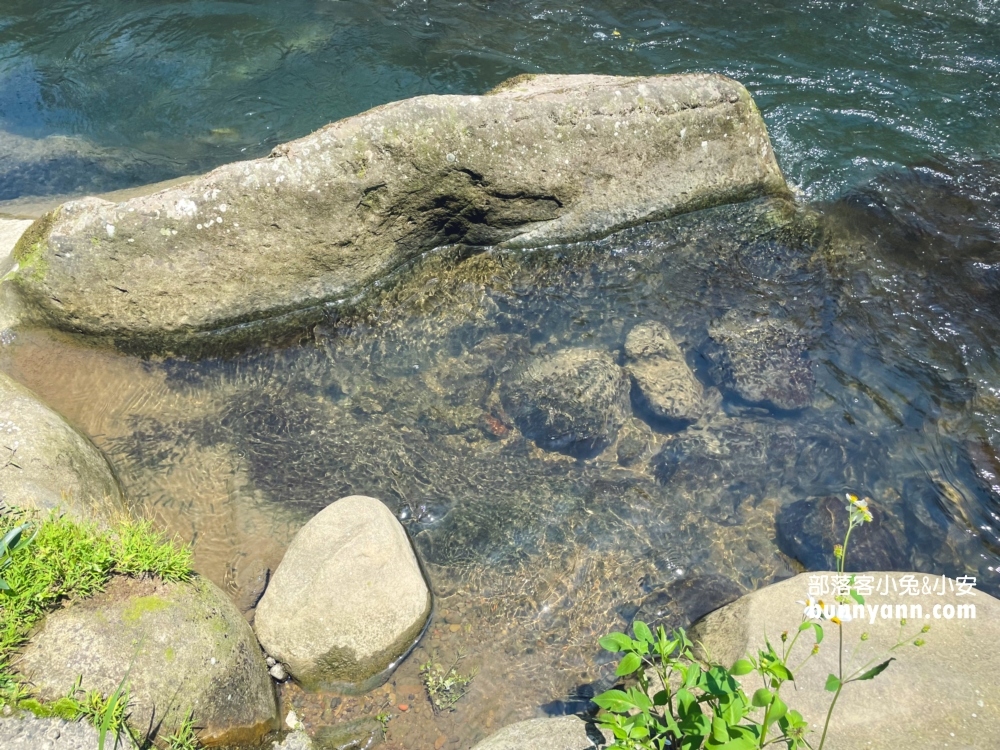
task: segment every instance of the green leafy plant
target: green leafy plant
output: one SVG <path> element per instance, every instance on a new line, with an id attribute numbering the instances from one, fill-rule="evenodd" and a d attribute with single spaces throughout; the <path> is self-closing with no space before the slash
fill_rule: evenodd
<path id="1" fill-rule="evenodd" d="M 37 531 L 29 537 L 25 534 L 32 528 L 31 524 L 25 523 L 8 530 L 0 541 L 0 573 L 12 563 L 15 554 L 28 546 L 34 541 Z M 0 592 L 9 592 L 12 588 L 4 578 L 0 576 Z"/>
<path id="2" fill-rule="evenodd" d="M 599 640 L 603 649 L 621 655 L 615 674 L 627 682 L 592 699 L 603 711 L 598 722 L 616 738 L 608 750 L 753 750 L 776 744 L 791 750 L 813 748 L 806 736 L 810 729 L 800 713 L 788 707 L 781 695 L 782 686 L 795 680 L 794 674 L 818 652 L 825 635 L 819 620 L 827 617 L 825 603 L 808 600 L 795 636 L 782 632 L 778 649 L 766 638 L 765 647 L 726 668 L 698 655 L 683 628 L 668 635 L 662 625 L 654 633 L 644 621 L 633 622 L 633 637 L 615 632 Z M 824 748 L 837 701 L 846 684 L 873 679 L 888 667 L 892 659 L 875 658 L 858 667 L 844 666 L 842 608 L 847 613 L 850 603 L 864 604 L 853 575 L 849 577 L 846 592 L 835 599 L 840 608 L 828 619 L 837 626 L 840 645 L 837 675 L 829 674 L 825 687 L 833 694 L 817 750 Z M 843 544 L 834 549 L 839 576 L 843 576 L 847 549 L 854 529 L 872 520 L 867 501 L 848 494 L 849 523 Z M 810 650 L 793 668 L 790 664 L 795 647 L 805 632 L 815 639 Z M 736 678 L 756 673 L 763 685 L 748 698 Z M 910 644 L 921 646 L 920 633 L 927 633 L 928 625 L 913 637 L 903 638 L 904 619 L 897 640 L 890 653 Z M 859 641 L 868 640 L 863 632 Z"/>
<path id="3" fill-rule="evenodd" d="M 467 674 L 460 673 L 457 668 L 459 662 L 462 658 L 461 654 L 447 671 L 439 664 L 429 661 L 420 666 L 420 673 L 433 708 L 435 712 L 439 712 L 452 710 L 454 706 L 468 691 L 469 686 L 477 674 L 475 670 Z"/>
<path id="4" fill-rule="evenodd" d="M 108 734 L 112 737 L 112 747 L 116 746 L 121 735 L 128 732 L 127 717 L 127 710 L 130 699 L 126 675 L 111 695 L 105 698 L 95 691 L 88 693 L 85 711 L 85 715 L 98 730 L 99 734 L 98 744 L 99 750 L 105 750 Z"/>
<path id="5" fill-rule="evenodd" d="M 193 714 L 189 713 L 178 729 L 166 738 L 166 746 L 167 750 L 196 750 L 202 746 L 198 739 L 193 720 Z"/>

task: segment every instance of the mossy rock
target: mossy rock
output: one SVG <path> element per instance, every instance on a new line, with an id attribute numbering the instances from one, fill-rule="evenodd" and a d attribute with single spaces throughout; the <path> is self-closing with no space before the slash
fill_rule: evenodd
<path id="1" fill-rule="evenodd" d="M 16 664 L 21 678 L 33 685 L 42 700 L 61 698 L 81 677 L 81 689 L 111 695 L 124 680 L 130 697 L 130 723 L 137 732 L 163 737 L 175 731 L 190 713 L 203 743 L 213 745 L 255 742 L 274 727 L 277 720 L 276 700 L 262 652 L 247 622 L 222 592 L 207 580 L 198 578 L 188 583 L 165 583 L 156 579 L 117 578 L 100 594 L 51 613 L 30 640 Z"/>

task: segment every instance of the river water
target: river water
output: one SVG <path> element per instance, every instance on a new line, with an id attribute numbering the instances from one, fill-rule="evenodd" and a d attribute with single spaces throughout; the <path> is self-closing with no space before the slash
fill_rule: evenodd
<path id="1" fill-rule="evenodd" d="M 1000 291 L 1000 9 L 975 2 L 574 4 L 421 2 L 136 3 L 7 1 L 0 15 L 0 130 L 18 147 L 1 156 L 0 200 L 117 188 L 190 173 L 227 161 L 261 155 L 279 142 L 385 101 L 422 93 L 479 92 L 518 72 L 658 73 L 712 69 L 744 81 L 762 108 L 783 170 L 802 194 L 796 206 L 775 200 L 707 210 L 590 242 L 527 253 L 491 250 L 467 258 L 445 249 L 402 271 L 364 304 L 296 337 L 227 358 L 137 360 L 42 331 L 24 331 L 0 349 L 0 367 L 28 385 L 106 450 L 136 508 L 194 547 L 197 569 L 239 598 L 260 569 L 275 568 L 295 530 L 330 501 L 354 492 L 382 498 L 407 527 L 425 564 L 437 598 L 434 623 L 389 685 L 366 698 L 282 693 L 312 729 L 390 709 L 389 747 L 461 749 L 510 720 L 580 710 L 609 677 L 595 639 L 638 616 L 681 624 L 742 592 L 805 569 L 829 566 L 834 535 L 822 521 L 847 491 L 871 496 L 878 521 L 856 545 L 856 566 L 976 576 L 981 589 L 1000 591 Z M 666 324 L 706 393 L 704 414 L 689 427 L 658 421 L 636 401 L 610 446 L 593 457 L 546 450 L 521 435 L 498 394 L 523 362 L 575 347 L 622 359 L 625 336 L 637 323 Z M 427 658 L 479 673 L 454 712 L 434 714 L 422 693 L 417 669 Z M 754 400 L 739 378 L 791 372 L 801 388 L 791 399 Z"/>

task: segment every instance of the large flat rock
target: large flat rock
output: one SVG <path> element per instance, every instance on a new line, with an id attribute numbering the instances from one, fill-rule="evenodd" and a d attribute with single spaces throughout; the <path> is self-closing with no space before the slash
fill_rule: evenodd
<path id="1" fill-rule="evenodd" d="M 14 254 L 22 266 L 14 280 L 28 306 L 50 324 L 147 351 L 198 347 L 209 333 L 233 339 L 316 320 L 321 302 L 335 307 L 422 252 L 449 244 L 532 246 L 601 236 L 628 226 L 700 208 L 787 192 L 759 112 L 744 86 L 721 75 L 696 75 L 638 78 L 599 76 L 539 76 L 516 79 L 485 96 L 425 96 L 386 105 L 328 126 L 304 138 L 276 148 L 269 158 L 227 165 L 175 188 L 117 203 L 91 197 L 70 202 L 38 221 L 22 238 Z"/>
<path id="2" fill-rule="evenodd" d="M 592 723 L 587 723 L 576 715 L 553 718 L 530 719 L 509 725 L 474 746 L 473 750 L 595 750 L 607 746 L 609 739 Z"/>
<path id="3" fill-rule="evenodd" d="M 904 593 L 903 573 L 868 572 L 857 576 L 872 576 L 875 587 L 865 605 L 891 607 L 893 616 L 844 623 L 844 663 L 860 665 L 882 655 L 898 641 L 901 623 L 895 615 L 895 605 L 905 605 L 910 615 L 903 632 L 909 635 L 930 624 L 923 647 L 908 645 L 891 655 L 897 658 L 876 679 L 848 684 L 838 700 L 825 750 L 940 750 L 944 748 L 985 750 L 996 747 L 1000 731 L 1000 701 L 995 687 L 1000 671 L 1000 654 L 995 645 L 1000 634 L 1000 601 L 980 591 L 962 596 L 943 578 L 914 573 L 921 594 Z M 704 642 L 713 658 L 727 666 L 745 654 L 763 647 L 765 636 L 777 645 L 784 630 L 793 635 L 800 624 L 812 576 L 829 576 L 833 573 L 805 573 L 747 595 L 700 620 L 691 630 L 692 640 Z M 816 747 L 833 693 L 823 689 L 828 675 L 838 673 L 838 635 L 835 623 L 824 622 L 825 634 L 819 653 L 794 672 L 796 684 L 781 691 L 790 709 L 798 710 L 816 732 L 811 739 Z M 789 662 L 794 667 L 806 657 L 815 640 L 806 631 Z M 948 620 L 946 607 L 975 604 L 975 618 L 958 618 L 956 608 Z M 751 675 L 742 679 L 746 690 L 755 690 L 761 683 Z M 921 617 L 913 617 L 910 606 L 921 605 Z M 877 593 L 884 580 L 887 595 Z M 863 632 L 869 635 L 865 642 L 859 641 Z M 935 606 L 942 617 L 935 618 Z"/>

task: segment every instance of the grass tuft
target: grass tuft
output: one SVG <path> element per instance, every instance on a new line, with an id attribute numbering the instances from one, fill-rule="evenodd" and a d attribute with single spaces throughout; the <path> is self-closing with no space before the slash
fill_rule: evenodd
<path id="1" fill-rule="evenodd" d="M 100 529 L 95 524 L 79 523 L 55 514 L 42 518 L 31 512 L 13 510 L 0 513 L 0 538 L 18 525 L 29 523 L 36 534 L 31 544 L 13 554 L 2 575 L 9 587 L 0 597 L 0 706 L 8 704 L 29 709 L 37 713 L 54 712 L 58 715 L 74 712 L 70 704 L 44 706 L 30 698 L 12 670 L 11 662 L 17 651 L 26 641 L 31 629 L 51 610 L 68 600 L 84 598 L 100 592 L 114 575 L 153 576 L 172 582 L 187 580 L 193 575 L 191 549 L 173 543 L 154 530 L 150 521 L 121 520 L 108 529 Z M 78 711 L 78 715 L 88 716 L 98 709 L 92 704 L 89 710 Z"/>

